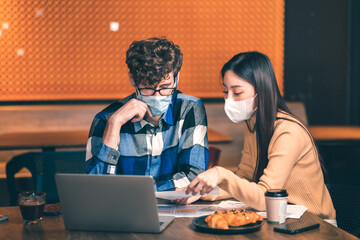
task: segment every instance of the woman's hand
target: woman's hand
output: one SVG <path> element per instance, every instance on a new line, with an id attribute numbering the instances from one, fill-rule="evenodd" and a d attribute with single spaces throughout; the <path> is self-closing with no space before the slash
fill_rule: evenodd
<path id="1" fill-rule="evenodd" d="M 200 196 L 190 196 L 192 197 L 188 197 L 172 200 L 170 200 L 170 202 L 178 204 L 187 205 L 185 204 L 190 204 L 200 199 L 202 197 Z M 183 187 L 185 188 L 176 188 L 175 191 L 185 191 L 187 187 Z"/>
<path id="2" fill-rule="evenodd" d="M 218 181 L 219 177 L 216 167 L 209 169 L 206 171 L 199 174 L 188 186 L 186 190 L 186 194 L 193 193 L 191 194 L 196 195 L 199 191 L 201 195 L 203 195 L 210 192 L 218 185 Z"/>
<path id="3" fill-rule="evenodd" d="M 200 199 L 201 197 L 200 195 L 203 195 L 212 191 L 218 184 L 218 178 L 219 180 L 218 172 L 216 168 L 211 168 L 206 171 L 201 173 L 190 183 L 186 189 L 186 193 L 187 194 L 191 193 L 195 195 L 199 192 L 201 192 L 199 196 L 192 196 L 180 199 L 172 200 L 172 202 L 174 202 L 178 204 L 190 204 Z M 179 190 L 185 190 L 185 189 L 181 188 L 183 189 L 176 189 Z"/>

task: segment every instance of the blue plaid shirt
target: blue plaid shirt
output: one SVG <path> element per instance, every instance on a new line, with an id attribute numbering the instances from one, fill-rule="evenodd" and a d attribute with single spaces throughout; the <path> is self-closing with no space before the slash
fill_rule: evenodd
<path id="1" fill-rule="evenodd" d="M 87 172 L 91 174 L 113 174 L 136 175 L 149 175 L 153 176 L 156 182 L 156 189 L 159 191 L 174 190 L 176 188 L 186 187 L 199 173 L 207 169 L 208 159 L 207 122 L 204 105 L 200 99 L 175 91 L 173 95 L 172 102 L 159 121 L 159 125 L 155 126 L 144 120 L 133 123 L 129 121 L 121 127 L 118 149 L 114 149 L 109 147 L 103 143 L 102 138 L 107 121 L 110 116 L 132 98 L 136 98 L 135 93 L 120 101 L 112 104 L 97 114 L 94 119 L 90 131 L 86 150 Z"/>

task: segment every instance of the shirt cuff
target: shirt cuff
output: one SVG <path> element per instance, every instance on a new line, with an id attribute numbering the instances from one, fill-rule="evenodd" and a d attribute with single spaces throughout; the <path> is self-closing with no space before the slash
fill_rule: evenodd
<path id="1" fill-rule="evenodd" d="M 102 161 L 112 165 L 116 165 L 118 162 L 120 156 L 120 152 L 117 150 L 109 147 L 101 141 L 100 150 L 98 154 L 97 155 L 98 159 Z"/>
<path id="2" fill-rule="evenodd" d="M 187 187 L 190 183 L 189 179 L 187 177 L 183 177 L 183 178 L 175 180 L 174 178 L 173 181 L 175 188 L 183 188 Z"/>
<path id="3" fill-rule="evenodd" d="M 156 183 L 156 185 L 157 191 L 166 191 L 175 190 L 174 184 L 172 180 L 163 180 L 165 181 L 160 181 Z"/>

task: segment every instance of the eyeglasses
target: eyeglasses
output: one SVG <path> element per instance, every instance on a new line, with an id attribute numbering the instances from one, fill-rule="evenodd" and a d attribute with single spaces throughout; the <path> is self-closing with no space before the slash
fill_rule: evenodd
<path id="1" fill-rule="evenodd" d="M 158 90 L 151 88 L 140 88 L 136 86 L 141 95 L 150 96 L 156 95 L 154 94 L 158 91 L 161 96 L 167 96 L 173 93 L 176 88 L 177 87 L 171 88 L 166 88 L 156 89 Z"/>

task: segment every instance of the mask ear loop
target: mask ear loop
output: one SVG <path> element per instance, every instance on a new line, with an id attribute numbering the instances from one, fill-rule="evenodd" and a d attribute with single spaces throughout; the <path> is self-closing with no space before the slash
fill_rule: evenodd
<path id="1" fill-rule="evenodd" d="M 257 92 L 253 98 L 254 101 L 255 99 L 258 95 Z M 254 110 L 254 113 L 257 109 L 257 104 Z"/>
<path id="2" fill-rule="evenodd" d="M 245 121 L 248 129 L 251 133 L 254 133 L 256 128 L 256 124 L 255 122 L 254 126 L 252 130 L 251 128 L 248 121 L 250 121 L 250 119 L 249 119 Z M 253 98 L 253 100 L 258 96 L 257 92 Z M 254 110 L 254 114 L 257 109 L 257 105 Z"/>
<path id="3" fill-rule="evenodd" d="M 142 96 L 140 92 L 136 83 L 135 84 L 135 88 L 136 92 L 135 90 L 136 96 L 136 97 L 138 100 L 139 96 Z"/>
<path id="4" fill-rule="evenodd" d="M 178 85 L 180 72 L 179 71 L 175 78 L 175 87 L 176 89 Z"/>

